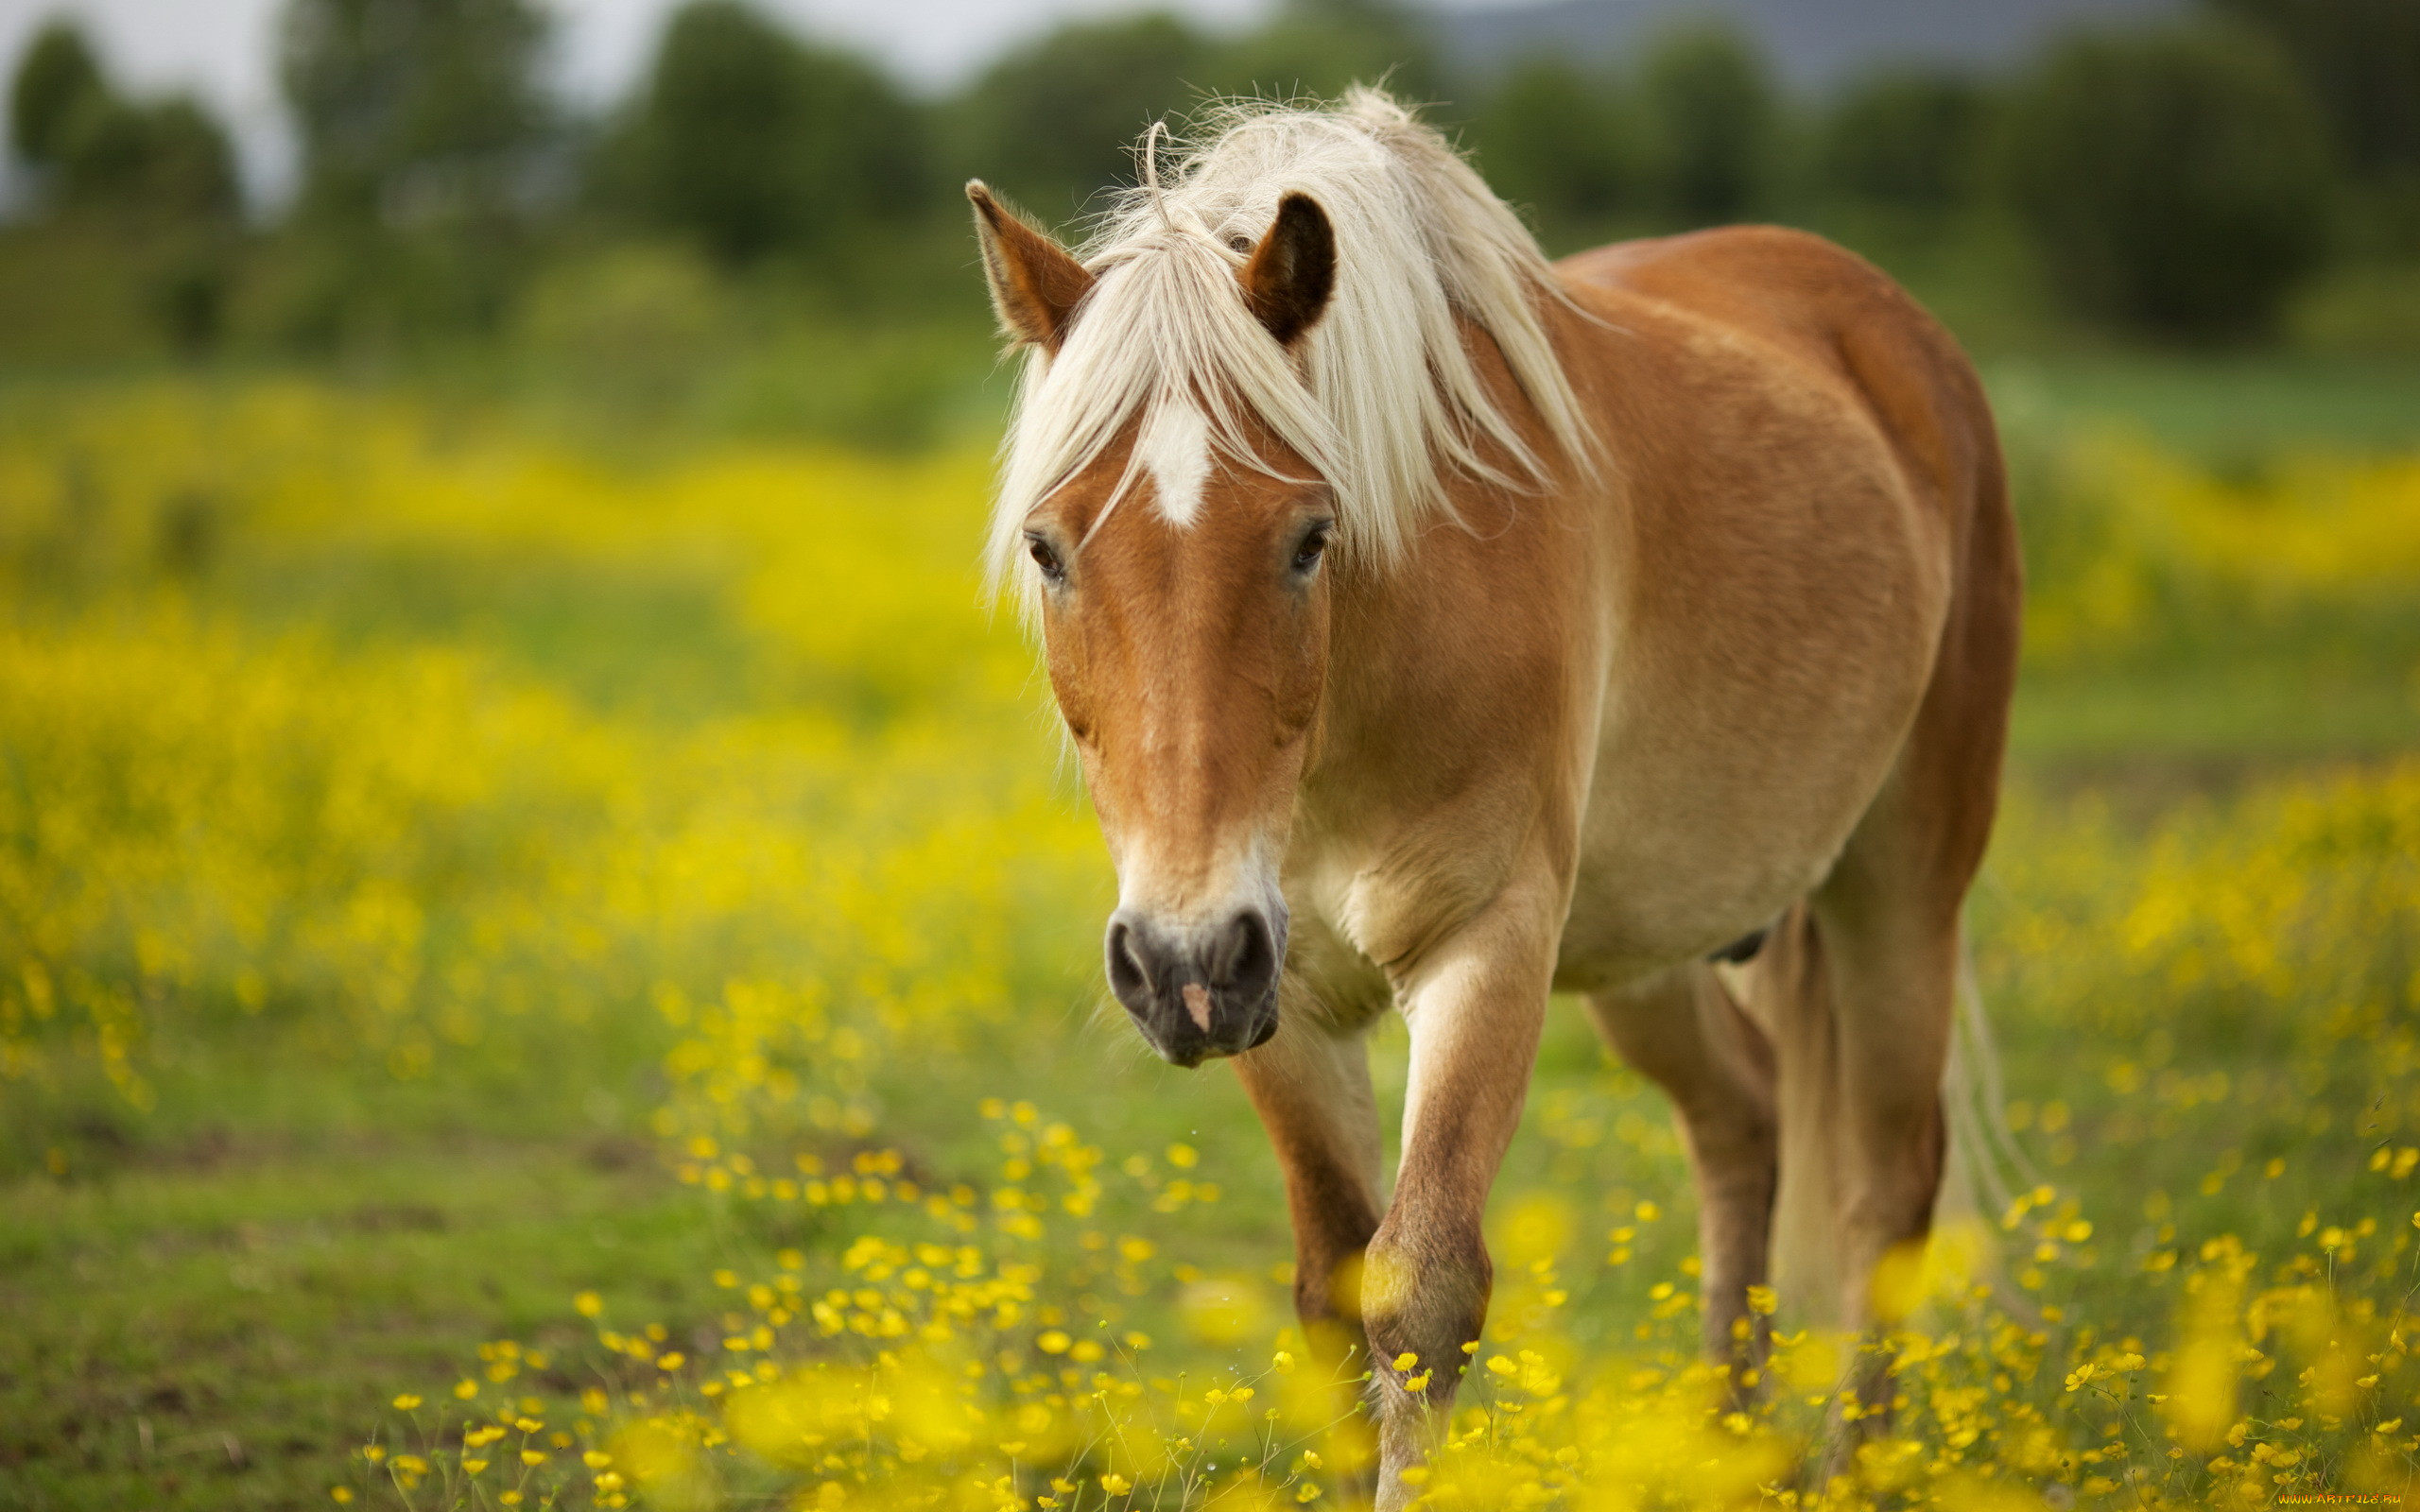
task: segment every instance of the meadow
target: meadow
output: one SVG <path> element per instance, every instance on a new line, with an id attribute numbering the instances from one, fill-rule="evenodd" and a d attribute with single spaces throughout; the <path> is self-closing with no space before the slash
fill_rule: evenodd
<path id="1" fill-rule="evenodd" d="M 1369 1446 L 1352 1395 L 1293 1330 L 1275 1164 L 1231 1075 L 1151 1061 L 1097 980 L 1109 868 L 1013 617 L 986 608 L 973 565 L 990 464 L 979 441 L 903 456 L 744 438 L 573 435 L 509 406 L 266 377 L 18 382 L 0 404 L 0 1503 L 33 1508 L 702 1506 L 1101 1508 L 1341 1504 Z M 1426 1488 L 1438 1508 L 2259 1506 L 2302 1492 L 2407 1497 L 2420 1455 L 2420 382 L 2407 371 L 2076 362 L 1992 372 L 2017 472 L 2032 585 L 2011 793 L 1971 916 L 1977 985 L 2002 1047 L 1970 1202 L 1893 1284 L 1926 1299 L 1895 1351 L 1897 1424 L 1828 1489 L 1807 1469 L 1847 1349 L 1770 1297 L 1783 1343 L 1760 1402 L 1733 1412 L 1695 1365 L 1694 1202 L 1661 1099 L 1559 1008 L 1492 1217 L 1499 1283 L 1486 1339 L 1469 1361 L 1377 1361 L 1387 1370 L 1466 1369 L 1454 1436 Z M 1401 1097 L 1402 1033 L 1375 1042 L 1382 1099 Z"/>

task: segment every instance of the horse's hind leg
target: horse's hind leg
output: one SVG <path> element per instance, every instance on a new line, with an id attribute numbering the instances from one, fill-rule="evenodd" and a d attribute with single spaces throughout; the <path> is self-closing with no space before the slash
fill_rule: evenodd
<path id="1" fill-rule="evenodd" d="M 1919 1297 L 1912 1296 L 1948 1154 L 1941 1095 L 1952 1028 L 1959 941 L 1956 893 L 1933 907 L 1878 897 L 1853 878 L 1827 885 L 1812 907 L 1813 950 L 1830 1005 L 1832 1190 L 1840 1316 L 1869 1342 L 1854 1379 L 1862 1421 L 1873 1430 L 1889 1424 L 1891 1385 L 1878 1334 L 1898 1324 Z"/>
<path id="2" fill-rule="evenodd" d="M 1769 1240 L 1777 1174 L 1777 1136 L 1773 1058 L 1767 1038 L 1742 1014 L 1710 967 L 1693 962 L 1629 987 L 1590 995 L 1587 1005 L 1603 1037 L 1625 1061 L 1662 1087 L 1676 1108 L 1700 1193 L 1704 1343 L 1709 1356 L 1731 1365 L 1736 1390 L 1745 1390 L 1749 1371 L 1761 1369 L 1769 1339 L 1767 1321 L 1749 1305 L 1748 1289 L 1768 1280 Z"/>
<path id="3" fill-rule="evenodd" d="M 1996 799 L 2006 667 L 1978 653 L 1939 672 L 1900 761 L 1825 880 L 1793 919 L 1797 934 L 1759 967 L 1772 969 L 1783 1130 L 1782 1231 L 1805 1233 L 1821 1222 L 1815 1205 L 1828 1197 L 1830 1249 L 1842 1319 L 1868 1338 L 1855 1379 L 1858 1438 L 1889 1425 L 1892 1385 L 1878 1338 L 1909 1306 L 1949 1152 L 1941 1093 L 1953 1028 L 1963 898 L 1981 859 Z"/>
<path id="4" fill-rule="evenodd" d="M 1950 507 L 1952 594 L 1933 672 L 1893 771 L 1804 912 L 1792 948 L 1756 965 L 1775 969 L 1771 996 L 1752 988 L 1751 1011 L 1772 1007 L 1782 1088 L 1783 1152 L 1782 1232 L 1820 1214 L 1792 1192 L 1829 1192 L 1832 1247 L 1846 1319 L 1869 1332 L 1895 1322 L 1916 1275 L 1913 1263 L 1928 1234 L 1948 1153 L 1941 1092 L 1954 1021 L 1962 902 L 1986 847 L 1996 805 L 2017 651 L 2022 580 L 2005 478 L 1980 386 L 1944 336 L 1927 327 L 1927 362 L 1945 381 L 1939 407 L 1910 404 L 1905 383 L 1867 382 L 1913 478 L 1928 479 Z M 1861 1431 L 1888 1426 L 1893 1385 L 1878 1348 L 1860 1359 L 1857 1383 Z M 1870 331 L 1849 346 L 1871 356 L 1892 345 Z M 1793 1152 L 1804 1150 L 1814 1167 L 1804 1185 L 1792 1176 Z M 1791 1126 L 1821 1108 L 1832 1116 L 1811 1127 Z"/>

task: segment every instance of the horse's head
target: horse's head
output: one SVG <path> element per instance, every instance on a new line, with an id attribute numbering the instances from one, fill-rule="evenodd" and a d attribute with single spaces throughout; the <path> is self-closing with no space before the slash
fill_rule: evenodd
<path id="1" fill-rule="evenodd" d="M 1324 558 L 1338 522 L 1332 494 L 1300 453 L 1230 394 L 1182 385 L 1139 396 L 1088 456 L 1001 527 L 1037 600 L 1050 681 L 1087 777 L 1121 887 L 1106 937 L 1107 974 L 1116 995 L 1160 1055 L 1185 1067 L 1258 1045 L 1275 1033 L 1288 919 L 1279 880 L 1296 789 L 1316 732 L 1327 657 L 1331 587 Z M 1225 338 L 1262 343 L 1266 361 L 1282 364 L 1325 308 L 1336 277 L 1330 221 L 1307 197 L 1288 196 L 1258 243 L 1211 243 L 1187 252 L 1223 283 L 1208 298 L 1233 301 Z M 1006 213 L 979 184 L 969 186 L 996 306 L 1011 335 L 1072 367 L 1113 333 L 1080 329 L 1095 315 L 1097 277 L 1055 242 Z M 1232 455 L 1219 436 L 1246 438 L 1253 455 Z M 1116 341 L 1164 338 L 1165 332 L 1118 330 Z"/>

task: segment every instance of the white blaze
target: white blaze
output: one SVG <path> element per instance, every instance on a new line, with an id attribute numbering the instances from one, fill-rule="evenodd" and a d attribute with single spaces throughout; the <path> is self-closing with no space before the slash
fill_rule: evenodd
<path id="1" fill-rule="evenodd" d="M 1152 479 L 1157 506 L 1164 517 L 1180 528 L 1189 527 L 1199 510 L 1210 470 L 1208 420 L 1190 404 L 1165 402 L 1153 407 L 1139 442 L 1143 464 Z"/>

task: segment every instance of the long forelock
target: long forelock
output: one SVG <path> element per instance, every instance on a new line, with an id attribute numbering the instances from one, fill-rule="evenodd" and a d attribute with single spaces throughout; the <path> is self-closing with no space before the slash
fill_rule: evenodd
<path id="1" fill-rule="evenodd" d="M 1248 433 L 1254 418 L 1325 481 L 1337 500 L 1339 545 L 1350 559 L 1383 568 L 1400 558 L 1423 520 L 1449 512 L 1448 473 L 1512 488 L 1544 487 L 1550 468 L 1490 392 L 1461 336 L 1465 319 L 1492 336 L 1559 454 L 1586 470 L 1594 448 L 1543 321 L 1543 307 L 1564 299 L 1533 238 L 1442 137 L 1381 94 L 1357 88 L 1335 108 L 1235 104 L 1212 112 L 1207 145 L 1186 155 L 1171 185 L 1124 192 L 1082 253 L 1098 279 L 1057 353 L 1030 352 L 1008 438 L 989 553 L 994 577 L 1030 604 L 1034 582 L 1020 567 L 1023 520 L 1038 503 L 1097 463 L 1129 425 L 1149 436 L 1163 405 L 1199 408 L 1212 456 L 1229 466 L 1273 473 Z M 1318 202 L 1335 230 L 1338 277 L 1328 309 L 1289 356 L 1249 312 L 1236 275 L 1272 223 L 1282 198 L 1299 191 Z M 1146 448 L 1135 445 L 1094 527 L 1136 484 Z"/>

